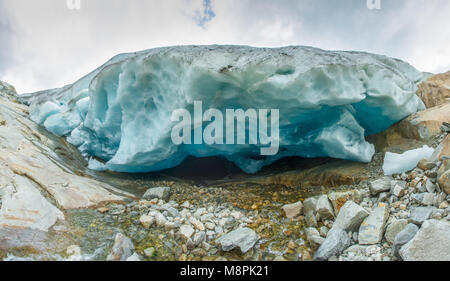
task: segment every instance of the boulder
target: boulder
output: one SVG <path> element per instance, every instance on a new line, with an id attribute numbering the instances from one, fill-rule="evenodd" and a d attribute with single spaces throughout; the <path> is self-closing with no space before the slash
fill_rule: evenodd
<path id="1" fill-rule="evenodd" d="M 386 229 L 385 236 L 386 240 L 390 243 L 393 244 L 395 240 L 395 238 L 408 224 L 408 220 L 404 219 L 397 219 L 399 220 L 394 220 L 388 225 Z"/>
<path id="2" fill-rule="evenodd" d="M 347 201 L 341 209 L 333 225 L 333 228 L 337 228 L 342 229 L 346 231 L 357 231 L 360 226 L 362 222 L 370 214 L 366 210 L 352 201 Z"/>
<path id="3" fill-rule="evenodd" d="M 439 185 L 440 187 L 445 193 L 450 195 L 450 170 L 448 170 L 441 175 L 439 179 Z"/>
<path id="4" fill-rule="evenodd" d="M 242 251 L 240 252 L 245 253 L 254 247 L 254 246 L 260 237 L 256 232 L 249 228 L 240 228 L 233 231 L 221 237 L 217 240 L 217 244 L 220 246 L 223 251 L 230 251 L 237 247 Z"/>
<path id="5" fill-rule="evenodd" d="M 418 85 L 418 89 L 417 94 L 421 99 L 424 103 L 427 108 L 431 108 L 437 106 L 450 102 L 450 70 L 449 72 L 441 74 L 434 75 L 430 77 L 425 81 Z"/>
<path id="6" fill-rule="evenodd" d="M 115 237 L 115 239 L 113 247 L 110 253 L 107 257 L 106 261 L 125 261 L 134 254 L 134 246 L 131 240 L 127 237 L 121 233 L 118 233 Z"/>
<path id="7" fill-rule="evenodd" d="M 319 196 L 314 196 L 316 197 L 311 197 L 306 199 L 303 203 L 304 214 L 306 214 L 311 211 L 315 214 L 316 210 L 317 203 Z"/>
<path id="8" fill-rule="evenodd" d="M 315 228 L 310 227 L 305 229 L 306 236 L 308 241 L 314 249 L 320 246 L 325 240 L 325 238 L 321 237 L 319 231 Z"/>
<path id="9" fill-rule="evenodd" d="M 391 177 L 384 177 L 370 183 L 370 184 L 369 188 L 372 195 L 373 196 L 377 195 L 380 193 L 390 191 L 391 187 L 391 183 L 392 179 Z"/>
<path id="10" fill-rule="evenodd" d="M 333 208 L 329 200 L 327 195 L 323 195 L 318 198 L 316 207 L 316 211 L 319 215 L 322 220 L 334 219 L 334 213 Z"/>
<path id="11" fill-rule="evenodd" d="M 429 219 L 432 213 L 434 208 L 432 207 L 415 207 L 411 209 L 411 213 L 410 215 L 409 222 L 413 223 L 420 226 L 424 222 Z"/>
<path id="12" fill-rule="evenodd" d="M 380 243 L 383 237 L 385 227 L 387 220 L 389 217 L 389 209 L 386 204 L 380 203 L 378 207 L 374 208 L 369 216 L 365 218 L 360 227 L 358 237 L 359 244 L 364 245 L 371 245 L 375 244 Z"/>
<path id="13" fill-rule="evenodd" d="M 398 253 L 402 246 L 409 242 L 416 234 L 420 228 L 416 225 L 411 223 L 407 225 L 406 225 L 404 229 L 397 234 L 394 240 L 393 247 L 393 251 L 394 255 L 398 256 Z"/>
<path id="14" fill-rule="evenodd" d="M 429 220 L 424 222 L 422 226 L 412 240 L 411 240 L 400 249 L 400 256 L 406 261 L 450 261 L 450 223 L 442 221 L 433 220 Z"/>
<path id="15" fill-rule="evenodd" d="M 327 237 L 316 252 L 313 258 L 314 260 L 325 261 L 329 259 L 334 256 L 338 256 L 347 248 L 351 245 L 351 241 L 346 231 L 338 228 L 332 228 L 328 233 Z"/>
<path id="16" fill-rule="evenodd" d="M 302 202 L 296 202 L 298 203 L 288 204 L 283 206 L 282 209 L 283 209 L 285 213 L 287 218 L 294 218 L 301 214 L 303 209 L 303 205 Z"/>
<path id="17" fill-rule="evenodd" d="M 332 203 L 335 215 L 338 215 L 340 210 L 345 203 L 350 200 L 356 202 L 360 201 L 360 192 L 357 190 L 351 190 L 349 191 L 341 192 L 337 192 L 333 191 L 328 194 L 328 198 L 331 202 Z"/>
<path id="18" fill-rule="evenodd" d="M 419 161 L 417 167 L 425 171 L 433 169 L 436 165 L 435 163 L 430 161 L 427 159 L 423 159 Z"/>
<path id="19" fill-rule="evenodd" d="M 165 200 L 163 201 L 168 201 L 170 194 L 170 187 L 155 187 L 147 190 L 145 194 L 144 194 L 142 198 L 146 200 L 150 200 L 155 198 Z"/>

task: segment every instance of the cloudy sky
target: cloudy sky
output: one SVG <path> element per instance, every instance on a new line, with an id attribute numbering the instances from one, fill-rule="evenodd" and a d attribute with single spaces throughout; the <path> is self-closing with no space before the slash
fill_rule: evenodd
<path id="1" fill-rule="evenodd" d="M 20 93 L 58 87 L 71 83 L 97 67 L 116 54 L 169 45 L 204 44 L 236 44 L 271 47 L 290 45 L 308 45 L 331 50 L 360 50 L 382 54 L 406 60 L 420 70 L 437 73 L 450 70 L 450 0 L 381 0 L 381 10 L 368 9 L 366 0 L 153 0 L 81 0 L 81 9 L 68 9 L 67 0 L 0 0 L 0 79 L 14 85 Z"/>

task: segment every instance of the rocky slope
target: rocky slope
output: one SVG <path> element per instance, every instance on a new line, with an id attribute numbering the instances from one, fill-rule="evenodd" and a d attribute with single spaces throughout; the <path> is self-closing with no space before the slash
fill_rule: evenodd
<path id="1" fill-rule="evenodd" d="M 55 137 L 28 119 L 28 106 L 18 103 L 14 88 L 5 83 L 0 83 L 0 259 L 79 260 L 311 260 L 449 260 L 450 213 L 450 142 L 449 131 L 450 113 L 449 102 L 431 101 L 435 94 L 422 92 L 421 96 L 427 96 L 426 104 L 436 105 L 407 118 L 381 134 L 368 137 L 368 141 L 376 144 L 377 152 L 371 163 L 364 164 L 338 160 L 319 160 L 309 165 L 292 166 L 292 162 L 281 163 L 256 175 L 209 182 L 207 187 L 190 181 L 175 179 L 162 175 L 126 175 L 110 173 L 94 173 L 86 169 L 87 163 L 75 148 L 61 138 Z M 424 144 L 437 148 L 433 158 L 421 161 L 414 170 L 390 177 L 384 176 L 381 168 L 385 151 L 400 152 L 419 147 Z M 432 77 L 426 83 L 436 80 Z"/>

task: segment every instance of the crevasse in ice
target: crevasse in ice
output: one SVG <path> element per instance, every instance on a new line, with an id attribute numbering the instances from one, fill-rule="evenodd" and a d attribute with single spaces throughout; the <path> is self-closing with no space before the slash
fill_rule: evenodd
<path id="1" fill-rule="evenodd" d="M 188 155 L 198 157 L 221 156 L 235 163 L 246 172 L 253 173 L 281 158 L 290 156 L 313 157 L 327 156 L 364 162 L 369 162 L 374 154 L 374 146 L 365 141 L 365 136 L 383 131 L 394 123 L 423 108 L 423 104 L 416 95 L 417 84 L 426 76 L 405 62 L 379 55 L 358 52 L 326 51 L 314 48 L 297 46 L 273 49 L 238 46 L 183 46 L 152 49 L 135 53 L 118 55 L 94 71 L 73 84 L 65 87 L 22 96 L 23 101 L 31 105 L 31 119 L 57 135 L 64 136 L 90 160 L 91 168 L 125 172 L 145 172 L 161 170 L 179 165 Z M 260 156 L 260 144 L 232 145 L 183 144 L 175 145 L 171 138 L 171 131 L 175 123 L 171 121 L 171 114 L 175 109 L 184 108 L 193 114 L 193 101 L 203 101 L 203 109 L 216 108 L 223 112 L 227 109 L 279 109 L 280 146 L 278 154 L 271 156 Z"/>

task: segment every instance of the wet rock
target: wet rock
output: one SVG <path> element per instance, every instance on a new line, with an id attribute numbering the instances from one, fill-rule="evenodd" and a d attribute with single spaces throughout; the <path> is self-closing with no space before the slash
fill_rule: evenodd
<path id="1" fill-rule="evenodd" d="M 326 239 L 321 245 L 314 255 L 314 260 L 325 261 L 329 259 L 333 256 L 338 256 L 347 248 L 351 245 L 351 241 L 346 231 L 336 228 L 334 228 L 329 231 Z"/>
<path id="2" fill-rule="evenodd" d="M 341 209 L 333 225 L 333 228 L 337 228 L 342 229 L 346 231 L 357 231 L 360 226 L 362 222 L 369 214 L 366 210 L 352 201 L 347 201 Z"/>
<path id="3" fill-rule="evenodd" d="M 424 222 L 429 219 L 432 213 L 434 208 L 432 207 L 415 207 L 411 209 L 411 213 L 410 215 L 409 222 L 413 223 L 420 226 Z"/>
<path id="4" fill-rule="evenodd" d="M 186 239 L 187 239 L 191 238 L 195 231 L 191 226 L 187 225 L 182 225 L 179 230 L 181 235 Z"/>
<path id="5" fill-rule="evenodd" d="M 134 246 L 131 240 L 127 237 L 121 233 L 118 233 L 115 237 L 115 239 L 113 247 L 110 253 L 107 257 L 106 261 L 125 261 L 134 254 Z"/>
<path id="6" fill-rule="evenodd" d="M 311 228 L 306 228 L 305 231 L 308 242 L 315 248 L 319 247 L 325 240 L 320 234 L 318 230 L 310 227 Z"/>
<path id="7" fill-rule="evenodd" d="M 153 257 L 154 253 L 155 253 L 155 249 L 152 247 L 145 249 L 144 252 L 145 256 L 149 258 Z"/>
<path id="8" fill-rule="evenodd" d="M 387 220 L 389 217 L 389 209 L 386 204 L 380 203 L 376 208 L 372 210 L 371 214 L 367 217 L 365 219 L 360 226 L 358 238 L 359 244 L 364 245 L 371 245 L 375 244 L 380 243 L 383 237 L 385 227 Z"/>
<path id="9" fill-rule="evenodd" d="M 319 214 L 319 215 L 322 220 L 333 219 L 334 219 L 334 213 L 333 208 L 329 200 L 327 195 L 323 195 L 318 198 L 316 206 L 316 213 Z"/>
<path id="10" fill-rule="evenodd" d="M 206 237 L 206 233 L 204 231 L 200 231 L 196 233 L 195 234 L 192 239 L 193 242 L 195 246 L 197 246 L 201 244 L 201 243 L 205 241 Z"/>
<path id="11" fill-rule="evenodd" d="M 170 187 L 155 187 L 147 190 L 145 194 L 144 194 L 142 198 L 146 200 L 150 200 L 156 198 L 161 199 L 167 202 L 170 196 Z"/>
<path id="12" fill-rule="evenodd" d="M 442 221 L 433 220 L 429 220 L 424 222 L 422 226 L 412 240 L 411 240 L 400 249 L 400 256 L 406 261 L 450 261 L 450 223 Z"/>
<path id="13" fill-rule="evenodd" d="M 420 228 L 416 225 L 411 223 L 409 223 L 402 231 L 397 234 L 394 240 L 393 247 L 393 254 L 397 256 L 401 247 L 410 241 L 415 236 L 419 229 Z"/>
<path id="14" fill-rule="evenodd" d="M 408 221 L 405 219 L 399 219 L 391 222 L 386 229 L 385 237 L 388 242 L 392 244 L 393 244 L 398 233 L 399 233 L 408 225 Z"/>
<path id="15" fill-rule="evenodd" d="M 296 202 L 298 203 L 288 204 L 283 206 L 282 209 L 283 209 L 285 213 L 287 218 L 294 218 L 301 214 L 303 209 L 303 205 L 302 202 Z"/>
<path id="16" fill-rule="evenodd" d="M 240 228 L 233 231 L 223 236 L 217 240 L 217 244 L 220 246 L 223 251 L 230 251 L 235 248 L 239 247 L 242 253 L 246 253 L 252 248 L 253 248 L 256 243 L 259 239 L 258 233 L 249 228 Z"/>
<path id="17" fill-rule="evenodd" d="M 382 178 L 371 182 L 369 188 L 372 195 L 373 196 L 377 195 L 382 192 L 385 192 L 390 191 L 392 178 L 388 177 L 384 177 Z"/>
<path id="18" fill-rule="evenodd" d="M 140 221 L 144 228 L 148 229 L 149 228 L 154 224 L 155 220 L 152 216 L 147 215 L 143 215 L 140 217 Z"/>
<path id="19" fill-rule="evenodd" d="M 192 216 L 189 220 L 190 223 L 197 229 L 201 231 L 205 231 L 205 227 L 204 224 L 200 221 L 193 217 Z"/>

